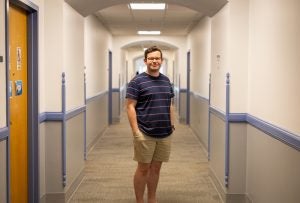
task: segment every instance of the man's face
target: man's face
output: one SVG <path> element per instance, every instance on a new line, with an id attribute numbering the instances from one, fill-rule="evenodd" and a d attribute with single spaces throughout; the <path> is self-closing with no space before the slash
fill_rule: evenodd
<path id="1" fill-rule="evenodd" d="M 161 55 L 159 51 L 155 51 L 155 52 L 148 53 L 147 58 L 144 62 L 145 62 L 148 71 L 153 72 L 159 71 L 163 58 L 162 60 Z"/>

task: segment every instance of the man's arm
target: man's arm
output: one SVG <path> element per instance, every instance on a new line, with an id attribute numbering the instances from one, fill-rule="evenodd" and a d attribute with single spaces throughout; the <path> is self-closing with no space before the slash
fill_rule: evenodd
<path id="1" fill-rule="evenodd" d="M 129 122 L 133 133 L 135 133 L 139 131 L 138 125 L 137 123 L 137 119 L 135 107 L 137 102 L 136 100 L 130 99 L 127 98 L 127 113 Z"/>

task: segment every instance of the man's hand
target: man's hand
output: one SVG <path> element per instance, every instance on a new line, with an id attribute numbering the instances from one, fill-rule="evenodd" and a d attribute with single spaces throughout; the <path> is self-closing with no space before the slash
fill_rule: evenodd
<path id="1" fill-rule="evenodd" d="M 135 139 L 139 141 L 141 141 L 145 140 L 144 134 L 140 131 L 139 130 L 133 133 L 134 140 Z"/>
<path id="2" fill-rule="evenodd" d="M 129 121 L 132 131 L 132 132 L 136 132 L 139 131 L 138 125 L 137 123 L 137 119 L 136 112 L 135 108 L 137 101 L 132 99 L 127 99 L 127 113 Z"/>

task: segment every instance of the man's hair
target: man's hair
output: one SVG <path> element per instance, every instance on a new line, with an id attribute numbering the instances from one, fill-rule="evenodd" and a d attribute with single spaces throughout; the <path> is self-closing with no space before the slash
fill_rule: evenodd
<path id="1" fill-rule="evenodd" d="M 151 46 L 153 47 L 149 47 L 149 48 L 145 50 L 144 55 L 144 59 L 146 60 L 147 59 L 147 55 L 150 53 L 157 51 L 159 51 L 161 55 L 161 58 L 163 58 L 163 55 L 161 49 L 156 46 Z"/>

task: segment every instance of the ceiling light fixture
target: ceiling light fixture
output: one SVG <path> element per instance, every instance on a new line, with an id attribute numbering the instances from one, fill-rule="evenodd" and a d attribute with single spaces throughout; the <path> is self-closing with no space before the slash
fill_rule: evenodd
<path id="1" fill-rule="evenodd" d="M 162 33 L 159 31 L 138 31 L 138 34 L 141 35 L 159 35 Z"/>
<path id="2" fill-rule="evenodd" d="M 164 10 L 166 6 L 166 4 L 164 3 L 130 3 L 130 8 L 133 10 Z"/>

